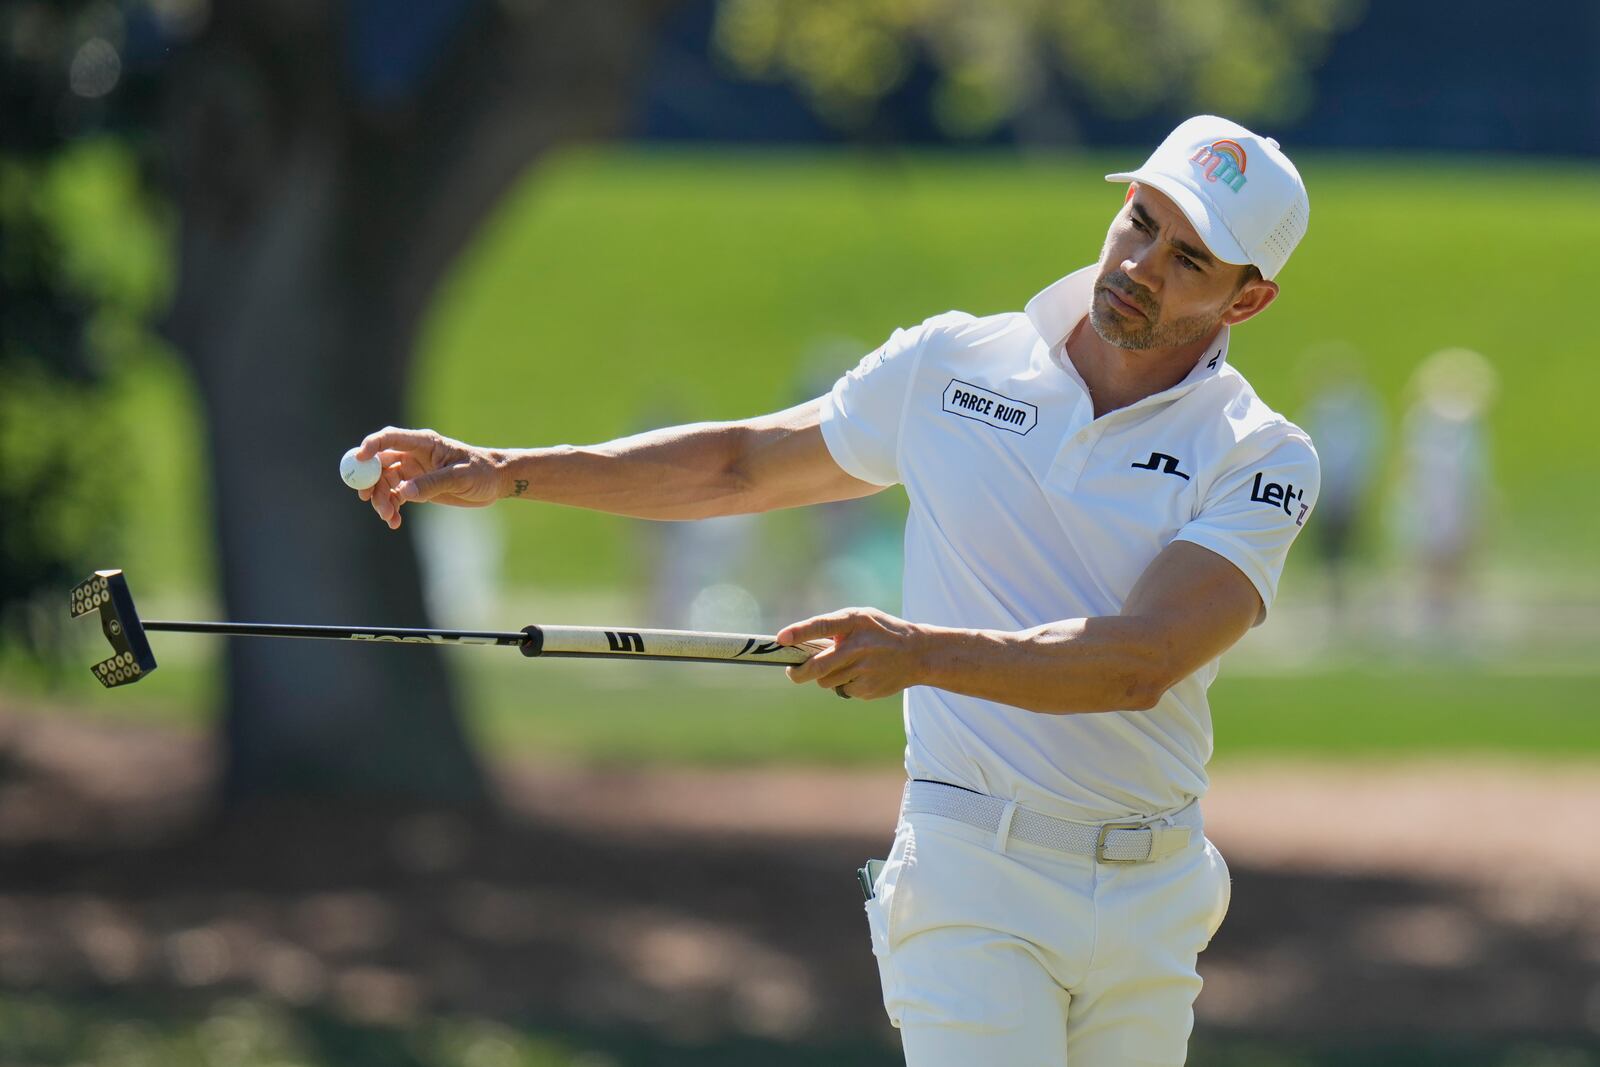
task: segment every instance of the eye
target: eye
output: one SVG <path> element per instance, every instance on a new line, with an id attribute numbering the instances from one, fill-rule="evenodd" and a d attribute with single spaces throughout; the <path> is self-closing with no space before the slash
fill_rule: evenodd
<path id="1" fill-rule="evenodd" d="M 1138 216 L 1129 215 L 1130 223 L 1133 227 L 1141 232 L 1148 232 L 1148 228 Z"/>
<path id="2" fill-rule="evenodd" d="M 1176 255 L 1176 259 L 1185 269 L 1197 272 L 1201 270 L 1197 263 L 1182 253 Z"/>

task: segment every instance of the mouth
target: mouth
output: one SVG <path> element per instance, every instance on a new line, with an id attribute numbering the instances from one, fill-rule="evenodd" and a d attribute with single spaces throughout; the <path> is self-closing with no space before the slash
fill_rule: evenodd
<path id="1" fill-rule="evenodd" d="M 1109 286 L 1103 286 L 1100 291 L 1105 294 L 1108 304 L 1117 312 L 1127 317 L 1135 317 L 1147 320 L 1148 316 L 1139 306 L 1120 294 Z"/>

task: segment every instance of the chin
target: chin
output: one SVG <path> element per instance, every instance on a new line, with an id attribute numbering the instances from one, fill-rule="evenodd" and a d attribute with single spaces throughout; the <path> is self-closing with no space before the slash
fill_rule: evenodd
<path id="1" fill-rule="evenodd" d="M 1092 328 L 1103 341 L 1116 347 L 1133 350 L 1149 348 L 1150 330 L 1146 328 L 1136 330 L 1132 329 L 1113 312 L 1092 304 L 1088 318 Z"/>

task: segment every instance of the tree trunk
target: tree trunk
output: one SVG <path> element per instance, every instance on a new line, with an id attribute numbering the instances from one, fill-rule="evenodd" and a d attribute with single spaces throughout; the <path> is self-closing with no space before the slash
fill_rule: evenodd
<path id="1" fill-rule="evenodd" d="M 248 621 L 427 625 L 409 526 L 391 533 L 336 478 L 337 459 L 367 432 L 402 421 L 417 321 L 439 279 L 507 185 L 540 153 L 564 141 L 605 132 L 619 114 L 648 19 L 641 6 L 622 3 L 476 6 L 407 97 L 364 101 L 345 66 L 360 19 L 337 6 L 261 1 L 220 7 L 174 84 L 170 142 L 181 229 L 179 277 L 169 331 L 193 369 L 206 409 L 224 599 L 228 617 Z M 343 793 L 471 805 L 487 800 L 484 775 L 464 735 L 439 648 L 231 638 L 227 666 L 225 802 L 282 792 Z M 441 654 L 468 658 L 484 650 L 450 649 Z"/>

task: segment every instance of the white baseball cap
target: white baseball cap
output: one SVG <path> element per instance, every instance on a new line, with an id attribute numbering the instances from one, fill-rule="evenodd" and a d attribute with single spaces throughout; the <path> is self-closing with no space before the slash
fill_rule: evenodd
<path id="1" fill-rule="evenodd" d="M 1272 279 L 1282 268 L 1308 228 L 1309 202 L 1303 181 L 1294 165 L 1282 152 L 1276 140 L 1258 135 L 1230 120 L 1205 114 L 1186 120 L 1169 135 L 1138 170 L 1106 175 L 1107 181 L 1146 184 L 1172 199 L 1193 225 L 1209 250 L 1223 261 L 1236 264 L 1254 263 L 1265 279 Z"/>

